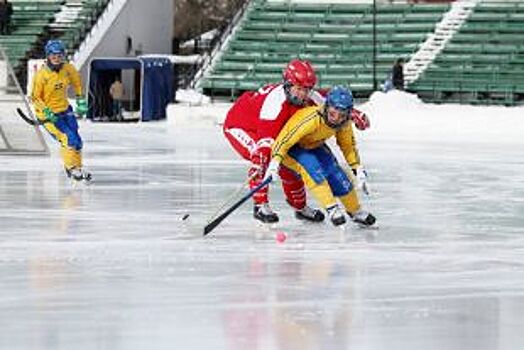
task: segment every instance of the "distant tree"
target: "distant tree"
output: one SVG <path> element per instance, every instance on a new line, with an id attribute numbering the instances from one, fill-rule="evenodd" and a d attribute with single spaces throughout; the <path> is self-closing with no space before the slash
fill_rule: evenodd
<path id="1" fill-rule="evenodd" d="M 206 32 L 215 28 L 220 28 L 228 22 L 236 12 L 247 0 L 177 0 L 175 4 L 174 33 L 175 38 L 182 40 L 187 40 Z"/>

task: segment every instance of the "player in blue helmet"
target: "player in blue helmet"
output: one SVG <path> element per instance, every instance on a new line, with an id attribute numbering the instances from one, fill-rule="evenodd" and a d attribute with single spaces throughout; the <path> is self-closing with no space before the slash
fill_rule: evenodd
<path id="1" fill-rule="evenodd" d="M 342 87 L 334 87 L 327 95 L 324 105 L 303 108 L 295 113 L 282 128 L 272 147 L 272 159 L 264 176 L 264 180 L 270 177 L 275 180 L 279 167 L 286 167 L 300 175 L 309 191 L 327 212 L 334 226 L 346 223 L 345 215 L 338 202 L 342 204 L 349 217 L 356 223 L 366 226 L 374 225 L 376 219 L 372 214 L 362 209 L 358 197 L 353 181 L 344 171 L 330 149 L 326 144 L 326 140 L 334 135 L 347 163 L 355 171 L 362 168 L 350 118 L 353 105 L 353 98 L 350 90 Z"/>
<path id="2" fill-rule="evenodd" d="M 61 40 L 49 40 L 45 46 L 46 63 L 35 75 L 32 88 L 31 99 L 35 109 L 37 117 L 45 122 L 44 127 L 61 145 L 62 157 L 67 176 L 76 181 L 91 180 L 91 175 L 83 170 L 81 152 L 83 144 L 78 129 L 75 113 L 81 116 L 85 115 L 87 111 L 87 103 L 83 96 L 81 76 L 78 71 L 71 63 L 67 62 L 65 57 L 66 51 L 65 46 Z M 71 85 L 76 96 L 77 105 L 75 112 L 68 102 L 68 90 Z"/>
<path id="3" fill-rule="evenodd" d="M 52 39 L 46 43 L 44 50 L 45 50 L 46 57 L 47 56 L 51 54 L 65 54 L 65 47 L 64 43 L 60 40 L 56 40 Z"/>
<path id="4" fill-rule="evenodd" d="M 327 95 L 324 107 L 324 111 L 322 114 L 327 125 L 336 129 L 342 128 L 350 119 L 351 114 L 353 107 L 353 97 L 351 91 L 339 86 L 335 86 Z"/>

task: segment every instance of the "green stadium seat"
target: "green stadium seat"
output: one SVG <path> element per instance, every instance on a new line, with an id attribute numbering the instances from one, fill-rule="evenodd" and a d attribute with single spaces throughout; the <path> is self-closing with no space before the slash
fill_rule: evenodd
<path id="1" fill-rule="evenodd" d="M 432 101 L 444 102 L 449 101 L 478 104 L 500 104 L 511 105 L 517 103 L 516 94 L 524 94 L 524 8 L 522 4 L 497 2 L 481 2 L 475 8 L 472 14 L 440 54 L 417 81 L 408 88 L 422 94 Z"/>
<path id="2" fill-rule="evenodd" d="M 285 64 L 291 59 L 297 57 L 310 60 L 319 72 L 319 86 L 331 86 L 335 84 L 350 84 L 354 91 L 362 95 L 371 93 L 373 88 L 373 20 L 371 4 L 329 4 L 320 2 L 316 4 L 278 2 L 271 2 L 259 0 L 252 3 L 245 15 L 236 33 L 210 71 L 201 81 L 199 86 L 213 94 L 221 91 L 227 94 L 237 92 L 246 87 L 258 86 L 263 83 L 279 81 Z M 377 54 L 376 61 L 377 83 L 381 82 L 389 72 L 394 60 L 400 56 L 408 58 L 415 52 L 434 29 L 437 22 L 449 8 L 449 4 L 441 5 L 381 4 L 376 15 L 377 23 Z"/>

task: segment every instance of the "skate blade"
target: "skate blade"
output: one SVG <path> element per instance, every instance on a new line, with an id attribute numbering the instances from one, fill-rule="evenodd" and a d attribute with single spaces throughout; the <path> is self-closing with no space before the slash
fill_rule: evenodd
<path id="1" fill-rule="evenodd" d="M 257 219 L 255 224 L 258 228 L 269 231 L 278 229 L 279 228 L 279 224 L 278 222 L 274 223 L 264 223 L 258 220 Z"/>
<path id="2" fill-rule="evenodd" d="M 92 184 L 92 180 L 83 179 L 81 180 L 77 180 L 70 178 L 69 181 L 72 187 L 75 188 L 88 187 Z"/>
<path id="3" fill-rule="evenodd" d="M 379 230 L 379 226 L 375 224 L 370 226 L 368 225 L 361 224 L 359 223 L 355 223 L 355 224 L 358 229 L 367 230 L 376 231 L 374 230 Z"/>

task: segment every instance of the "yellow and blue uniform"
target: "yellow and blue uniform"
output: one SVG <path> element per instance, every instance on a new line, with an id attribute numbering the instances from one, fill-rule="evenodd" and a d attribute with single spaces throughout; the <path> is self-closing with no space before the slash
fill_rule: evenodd
<path id="1" fill-rule="evenodd" d="M 360 159 L 353 132 L 352 123 L 348 122 L 339 128 L 334 128 L 326 124 L 323 115 L 325 106 L 312 106 L 297 111 L 286 123 L 273 144 L 272 151 L 273 158 L 280 158 L 280 163 L 298 173 L 304 180 L 306 186 L 324 208 L 330 207 L 336 203 L 337 196 L 350 214 L 356 212 L 360 207 L 358 196 L 350 178 L 338 163 L 325 141 L 334 136 L 348 164 L 354 169 L 360 165 Z"/>
<path id="2" fill-rule="evenodd" d="M 81 154 L 82 144 L 82 140 L 78 132 L 78 125 L 73 110 L 68 101 L 67 95 L 68 89 L 71 85 L 77 97 L 82 95 L 82 86 L 80 74 L 72 64 L 68 63 L 64 63 L 59 69 L 53 69 L 45 64 L 36 74 L 33 81 L 32 94 L 32 99 L 38 119 L 45 119 L 44 108 L 49 108 L 58 118 L 57 122 L 53 123 L 45 123 L 44 127 L 55 139 L 59 141 L 62 147 L 62 158 L 66 169 L 79 168 L 82 166 L 82 159 Z"/>

